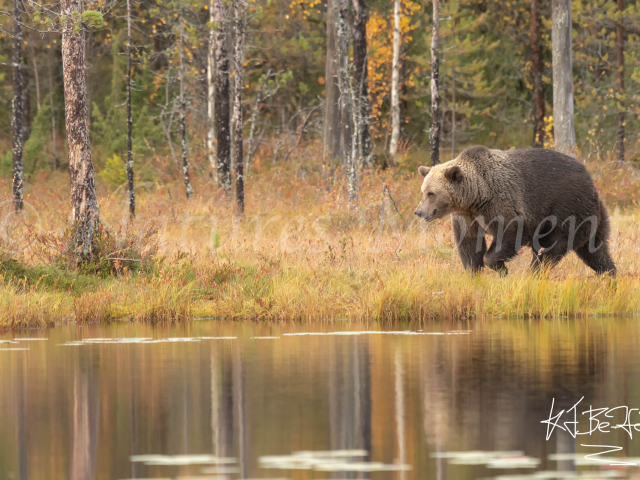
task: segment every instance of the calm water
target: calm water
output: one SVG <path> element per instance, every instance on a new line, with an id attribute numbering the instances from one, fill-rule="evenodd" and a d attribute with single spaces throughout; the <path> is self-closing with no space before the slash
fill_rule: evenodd
<path id="1" fill-rule="evenodd" d="M 552 399 L 555 413 L 585 397 L 578 407 L 579 431 L 589 431 L 589 420 L 582 413 L 590 408 L 640 407 L 640 323 L 634 318 L 542 321 L 500 321 L 480 323 L 382 326 L 374 324 L 271 324 L 200 321 L 172 328 L 123 323 L 106 326 L 62 326 L 48 331 L 0 335 L 0 411 L 0 479 L 257 478 L 328 479 L 332 478 L 415 479 L 529 478 L 570 478 L 589 473 L 591 478 L 630 478 L 640 474 L 639 467 L 611 466 L 612 460 L 586 465 L 585 455 L 602 450 L 581 445 L 608 445 L 622 448 L 617 457 L 640 457 L 640 430 L 619 428 L 574 438 L 557 430 L 545 440 Z M 607 420 L 613 425 L 624 423 L 625 412 L 621 408 Z M 386 330 L 414 331 L 415 335 L 356 332 Z M 638 411 L 629 416 L 632 424 L 640 422 Z"/>

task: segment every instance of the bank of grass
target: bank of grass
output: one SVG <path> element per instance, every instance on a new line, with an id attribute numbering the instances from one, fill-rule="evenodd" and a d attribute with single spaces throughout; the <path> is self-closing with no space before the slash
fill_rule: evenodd
<path id="1" fill-rule="evenodd" d="M 640 312 L 640 233 L 638 229 L 640 181 L 636 172 L 609 171 L 600 163 L 589 166 L 612 215 L 612 251 L 620 273 L 617 279 L 598 278 L 572 253 L 553 271 L 537 276 L 527 273 L 530 253 L 527 249 L 509 265 L 510 275 L 504 278 L 489 270 L 475 276 L 463 271 L 455 250 L 449 223 L 445 220 L 428 226 L 417 221 L 412 213 L 419 196 L 420 180 L 408 165 L 361 176 L 358 204 L 349 205 L 341 171 L 334 173 L 311 158 L 275 168 L 254 166 L 247 180 L 246 217 L 235 221 L 233 204 L 204 177 L 194 179 L 196 195 L 186 202 L 179 182 L 166 181 L 138 191 L 138 217 L 129 223 L 123 190 L 111 191 L 100 185 L 102 225 L 101 248 L 90 265 L 75 266 L 65 253 L 67 181 L 63 173 L 46 174 L 27 183 L 26 191 L 30 193 L 26 217 L 14 222 L 16 228 L 2 237 L 7 251 L 0 262 L 0 329 L 38 327 L 61 321 L 94 322 L 125 320 L 173 322 L 201 317 L 265 320 L 324 320 L 343 319 L 392 321 L 411 320 L 573 317 L 595 315 L 632 315 Z M 0 181 L 1 191 L 10 193 L 10 181 Z M 19 245 L 30 245 L 20 252 Z"/>

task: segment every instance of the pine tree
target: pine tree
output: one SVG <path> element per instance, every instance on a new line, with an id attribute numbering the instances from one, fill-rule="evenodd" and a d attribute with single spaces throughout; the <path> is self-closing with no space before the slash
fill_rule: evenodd
<path id="1" fill-rule="evenodd" d="M 86 258 L 91 252 L 98 223 L 98 208 L 88 122 L 88 111 L 84 56 L 83 51 L 84 32 L 79 26 L 79 15 L 82 11 L 82 3 L 78 0 L 61 0 L 61 12 L 65 20 L 62 36 L 63 79 L 65 103 L 65 121 L 67 138 L 71 192 L 72 218 L 75 224 L 73 243 L 79 255 Z"/>

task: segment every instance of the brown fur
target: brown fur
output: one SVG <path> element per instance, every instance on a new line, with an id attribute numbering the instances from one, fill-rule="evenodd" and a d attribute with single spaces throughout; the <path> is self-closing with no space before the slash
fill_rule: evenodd
<path id="1" fill-rule="evenodd" d="M 534 252 L 532 266 L 538 269 L 543 262 L 553 266 L 570 250 L 574 250 L 584 262 L 597 272 L 615 274 L 615 267 L 608 250 L 609 222 L 607 212 L 585 167 L 575 159 L 554 151 L 542 149 L 530 149 L 502 151 L 476 146 L 465 150 L 455 159 L 431 168 L 420 166 L 419 173 L 424 177 L 421 201 L 416 210 L 417 215 L 429 221 L 451 214 L 458 248 L 464 267 L 477 271 L 485 265 L 506 274 L 505 262 L 517 255 L 522 246 L 531 246 Z M 484 237 L 487 233 L 494 238 L 488 249 Z"/>

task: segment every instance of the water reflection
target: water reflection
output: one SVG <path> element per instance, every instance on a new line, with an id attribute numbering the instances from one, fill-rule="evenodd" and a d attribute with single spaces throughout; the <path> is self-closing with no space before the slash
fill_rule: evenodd
<path id="1" fill-rule="evenodd" d="M 637 472 L 637 468 L 614 469 L 577 465 L 572 453 L 582 459 L 587 452 L 580 444 L 619 445 L 624 456 L 640 456 L 639 445 L 622 430 L 586 436 L 582 442 L 558 431 L 545 442 L 546 427 L 540 422 L 548 417 L 553 398 L 556 410 L 569 408 L 582 397 L 584 406 L 640 406 L 640 327 L 632 319 L 583 321 L 503 322 L 426 326 L 394 326 L 392 331 L 411 330 L 414 335 L 352 333 L 381 327 L 376 325 L 318 324 L 263 325 L 256 323 L 199 322 L 170 329 L 128 324 L 92 327 L 61 327 L 34 335 L 49 338 L 35 342 L 3 335 L 0 363 L 0 478 L 41 479 L 209 478 L 382 479 L 468 479 L 527 474 L 554 471 L 557 478 L 575 478 L 576 472 L 590 471 L 607 478 Z M 347 329 L 352 335 L 326 334 Z M 324 335 L 298 335 L 311 332 Z"/>

